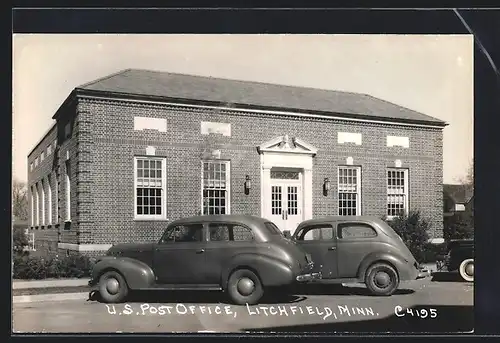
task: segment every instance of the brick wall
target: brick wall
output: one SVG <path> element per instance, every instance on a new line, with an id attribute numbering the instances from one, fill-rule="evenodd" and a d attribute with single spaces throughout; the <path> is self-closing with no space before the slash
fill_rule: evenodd
<path id="1" fill-rule="evenodd" d="M 57 242 L 78 243 L 77 222 L 66 222 L 66 165 L 66 157 L 70 156 L 71 170 L 70 180 L 71 200 L 71 218 L 75 217 L 77 206 L 77 194 L 75 190 L 76 184 L 74 166 L 77 159 L 76 150 L 77 140 L 75 134 L 74 105 L 70 105 L 65 111 L 62 117 L 48 132 L 28 156 L 28 176 L 29 204 L 30 208 L 29 217 L 30 228 L 35 234 L 35 247 L 38 251 L 57 252 Z M 45 224 L 40 219 L 38 226 L 35 221 L 31 226 L 33 214 L 38 208 L 38 214 L 42 219 L 42 211 L 45 211 Z M 33 208 L 31 204 L 31 194 L 38 188 L 40 202 L 40 206 L 36 206 L 36 195 Z M 41 206 L 42 199 L 41 192 L 42 186 L 45 192 L 45 206 Z M 68 136 L 66 136 L 65 128 L 68 122 L 71 128 Z M 38 157 L 39 164 L 35 167 L 35 161 Z M 48 155 L 48 145 L 52 151 Z M 42 151 L 45 159 L 41 160 Z M 49 202 L 49 192 L 52 196 Z M 33 169 L 30 168 L 33 162 Z"/>
<path id="2" fill-rule="evenodd" d="M 196 110 L 166 105 L 85 99 L 79 99 L 74 138 L 76 169 L 77 208 L 75 215 L 77 223 L 71 230 L 80 228 L 77 242 L 97 244 L 157 240 L 168 221 L 200 212 L 201 157 L 204 151 L 215 147 L 221 150 L 221 158 L 231 160 L 231 213 L 260 214 L 260 157 L 255 147 L 277 136 L 287 134 L 291 137 L 298 137 L 319 149 L 314 159 L 313 182 L 313 216 L 337 214 L 337 195 L 336 190 L 337 166 L 345 163 L 347 157 L 351 156 L 355 165 L 362 166 L 362 213 L 383 216 L 386 212 L 386 166 L 393 167 L 396 159 L 401 160 L 403 168 L 409 168 L 410 177 L 409 204 L 411 209 L 419 209 L 430 219 L 436 238 L 442 235 L 442 130 L 374 124 L 349 124 L 335 120 L 289 118 L 266 114 L 245 114 L 223 111 Z M 157 155 L 167 159 L 167 221 L 134 221 L 134 200 L 133 155 L 145 155 L 146 146 L 155 146 Z M 134 131 L 134 116 L 167 118 L 167 132 L 151 130 Z M 200 135 L 200 121 L 231 123 L 232 137 Z M 338 131 L 362 133 L 362 146 L 336 143 Z M 386 146 L 386 135 L 409 136 L 410 144 L 409 149 Z M 246 173 L 252 177 L 252 189 L 249 195 L 244 195 L 243 186 Z M 328 196 L 323 196 L 322 187 L 325 176 L 332 180 L 332 188 Z M 60 239 L 71 244 L 75 240 L 68 236 L 68 241 Z"/>

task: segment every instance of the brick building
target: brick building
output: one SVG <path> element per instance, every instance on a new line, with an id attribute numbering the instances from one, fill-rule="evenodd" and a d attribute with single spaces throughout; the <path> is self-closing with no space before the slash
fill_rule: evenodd
<path id="1" fill-rule="evenodd" d="M 168 222 L 181 217 L 207 213 L 234 213 L 259 215 L 271 219 L 283 230 L 292 230 L 302 220 L 317 216 L 337 214 L 396 215 L 398 211 L 419 210 L 432 222 L 431 236 L 441 237 L 443 221 L 443 129 L 447 124 L 439 120 L 368 95 L 342 92 L 129 69 L 75 88 L 53 116 L 54 125 L 29 154 L 28 161 L 31 204 L 30 225 L 35 232 L 37 249 L 72 252 L 100 253 L 114 243 L 157 240 Z"/>

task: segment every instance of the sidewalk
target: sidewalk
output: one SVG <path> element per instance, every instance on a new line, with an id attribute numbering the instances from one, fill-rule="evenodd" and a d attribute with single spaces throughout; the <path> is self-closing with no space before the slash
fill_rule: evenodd
<path id="1" fill-rule="evenodd" d="M 12 289 L 16 290 L 17 289 L 29 289 L 42 288 L 63 287 L 67 287 L 88 286 L 89 278 L 82 278 L 80 279 L 62 279 L 40 280 L 13 280 L 12 285 Z"/>

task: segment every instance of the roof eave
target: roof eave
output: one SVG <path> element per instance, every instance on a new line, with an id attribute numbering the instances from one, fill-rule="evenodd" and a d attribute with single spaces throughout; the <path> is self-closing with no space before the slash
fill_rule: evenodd
<path id="1" fill-rule="evenodd" d="M 53 116 L 52 115 L 52 119 L 57 120 L 58 120 L 63 110 L 70 104 L 74 101 L 77 94 L 77 88 L 75 88 L 68 96 L 60 106 Z"/>
<path id="2" fill-rule="evenodd" d="M 405 119 L 381 117 L 377 116 L 369 116 L 361 114 L 342 113 L 299 109 L 284 107 L 272 107 L 253 105 L 221 102 L 180 98 L 129 93 L 123 92 L 116 92 L 101 90 L 95 90 L 83 88 L 75 88 L 76 94 L 94 96 L 98 95 L 110 98 L 126 98 L 134 100 L 165 102 L 172 102 L 181 105 L 191 105 L 221 107 L 239 109 L 273 111 L 283 111 L 332 116 L 332 115 L 355 119 L 383 121 L 389 123 L 395 123 L 395 121 L 406 124 L 411 124 L 427 126 L 437 126 L 443 128 L 449 124 L 442 121 L 429 121 Z"/>

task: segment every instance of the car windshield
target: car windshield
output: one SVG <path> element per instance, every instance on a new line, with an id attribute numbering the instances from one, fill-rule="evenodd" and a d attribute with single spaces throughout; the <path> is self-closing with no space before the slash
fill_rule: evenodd
<path id="1" fill-rule="evenodd" d="M 274 235 L 278 235 L 283 236 L 283 234 L 282 232 L 274 223 L 270 222 L 266 222 L 265 225 L 269 232 Z"/>

